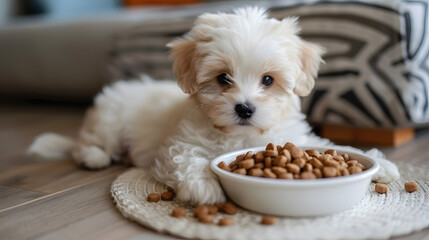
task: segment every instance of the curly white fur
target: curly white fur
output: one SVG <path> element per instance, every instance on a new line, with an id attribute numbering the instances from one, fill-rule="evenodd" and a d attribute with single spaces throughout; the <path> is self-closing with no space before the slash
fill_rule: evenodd
<path id="1" fill-rule="evenodd" d="M 329 141 L 315 136 L 300 110 L 299 96 L 306 96 L 313 87 L 323 50 L 318 46 L 304 41 L 296 35 L 299 29 L 296 24 L 296 17 L 280 21 L 267 18 L 264 10 L 256 8 L 238 9 L 234 14 L 206 14 L 201 16 L 189 34 L 171 43 L 174 66 L 182 92 L 173 81 L 153 81 L 147 77 L 133 82 L 119 82 L 105 89 L 95 98 L 95 106 L 88 111 L 77 142 L 51 134 L 38 138 L 30 149 L 31 154 L 58 157 L 71 153 L 77 163 L 95 169 L 109 166 L 112 161 L 119 161 L 126 155 L 130 156 L 136 166 L 151 168 L 156 179 L 174 188 L 179 199 L 193 203 L 212 203 L 225 201 L 225 197 L 215 175 L 209 168 L 210 161 L 223 152 L 264 145 L 270 142 L 281 145 L 288 141 L 301 145 L 333 145 Z M 398 178 L 399 174 L 395 165 L 384 158 L 383 154 L 376 149 L 366 153 L 378 159 L 381 168 L 373 180 L 388 182 Z M 236 104 L 249 103 L 255 106 L 255 113 L 248 119 L 240 119 L 234 109 Z M 228 85 L 219 84 L 216 79 L 219 74 L 226 74 L 230 81 Z M 272 86 L 261 85 L 261 78 L 267 75 L 274 77 Z"/>

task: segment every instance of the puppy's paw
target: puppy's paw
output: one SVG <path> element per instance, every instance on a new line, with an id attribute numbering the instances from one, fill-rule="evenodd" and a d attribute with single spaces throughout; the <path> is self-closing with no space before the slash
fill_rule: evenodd
<path id="1" fill-rule="evenodd" d="M 400 175 L 400 174 L 396 165 L 396 164 L 386 159 L 382 158 L 376 158 L 377 162 L 379 163 L 380 167 L 379 171 L 373 176 L 372 180 L 376 182 L 384 183 L 388 183 L 395 180 L 399 179 Z"/>
<path id="2" fill-rule="evenodd" d="M 77 150 L 72 152 L 73 157 L 75 160 L 77 164 L 90 169 L 101 169 L 106 167 L 110 165 L 111 161 L 109 155 L 101 149 L 95 146 L 80 146 Z"/>
<path id="3" fill-rule="evenodd" d="M 177 185 L 177 199 L 181 201 L 188 202 L 192 204 L 211 204 L 225 202 L 225 198 L 224 193 L 217 179 L 213 177 L 206 177 L 208 178 L 191 179 L 183 181 Z"/>

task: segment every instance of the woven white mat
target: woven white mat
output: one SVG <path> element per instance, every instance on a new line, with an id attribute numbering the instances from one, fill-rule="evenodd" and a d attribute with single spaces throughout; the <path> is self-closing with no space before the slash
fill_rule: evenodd
<path id="1" fill-rule="evenodd" d="M 147 194 L 156 192 L 161 194 L 167 187 L 153 179 L 147 170 L 133 168 L 119 176 L 112 184 L 111 193 L 118 209 L 124 217 L 160 232 L 166 232 L 180 237 L 204 239 L 310 239 L 385 239 L 419 230 L 429 226 L 429 170 L 425 168 L 420 168 L 407 164 L 399 164 L 401 178 L 397 181 L 388 184 L 389 190 L 388 195 L 374 193 L 374 183 L 370 185 L 364 198 L 353 208 L 344 212 L 324 217 L 310 218 L 279 218 L 275 226 L 264 226 L 259 224 L 262 215 L 242 209 L 234 216 L 234 226 L 220 227 L 214 224 L 202 224 L 192 217 L 192 207 L 177 201 L 152 203 L 146 201 Z M 177 207 L 188 207 L 188 215 L 184 218 L 175 218 L 170 216 L 171 210 Z M 404 192 L 404 185 L 405 181 L 415 181 L 419 186 L 419 191 L 412 193 Z M 216 223 L 225 214 L 218 214 L 215 219 Z M 316 198 L 314 204 L 318 204 Z"/>

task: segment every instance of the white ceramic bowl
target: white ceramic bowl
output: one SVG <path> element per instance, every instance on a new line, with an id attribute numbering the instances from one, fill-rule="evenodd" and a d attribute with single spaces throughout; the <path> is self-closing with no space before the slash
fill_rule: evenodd
<path id="1" fill-rule="evenodd" d="M 296 180 L 274 179 L 246 176 L 224 171 L 216 165 L 222 161 L 228 164 L 234 160 L 239 155 L 248 151 L 257 152 L 265 149 L 265 147 L 261 147 L 246 149 L 224 154 L 214 159 L 211 164 L 211 169 L 216 173 L 223 188 L 229 198 L 237 204 L 247 209 L 265 214 L 283 216 L 303 217 L 327 215 L 346 210 L 352 207 L 362 199 L 370 183 L 372 176 L 378 171 L 379 167 L 378 163 L 368 157 L 358 153 L 338 147 L 333 148 L 329 148 L 309 146 L 298 146 L 303 149 L 315 149 L 323 152 L 328 149 L 336 149 L 339 154 L 347 153 L 353 159 L 357 160 L 364 165 L 367 169 L 360 173 L 347 176 L 309 180 Z"/>

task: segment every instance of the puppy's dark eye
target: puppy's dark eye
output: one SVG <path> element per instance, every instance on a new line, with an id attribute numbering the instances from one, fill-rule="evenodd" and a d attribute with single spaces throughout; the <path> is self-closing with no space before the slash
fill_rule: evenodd
<path id="1" fill-rule="evenodd" d="M 228 85 L 232 83 L 230 79 L 229 79 L 227 74 L 225 73 L 223 73 L 217 76 L 217 78 L 218 82 L 222 85 Z"/>
<path id="2" fill-rule="evenodd" d="M 262 78 L 262 83 L 264 86 L 268 86 L 267 87 L 272 85 L 274 80 L 271 76 L 267 75 L 264 75 Z"/>

